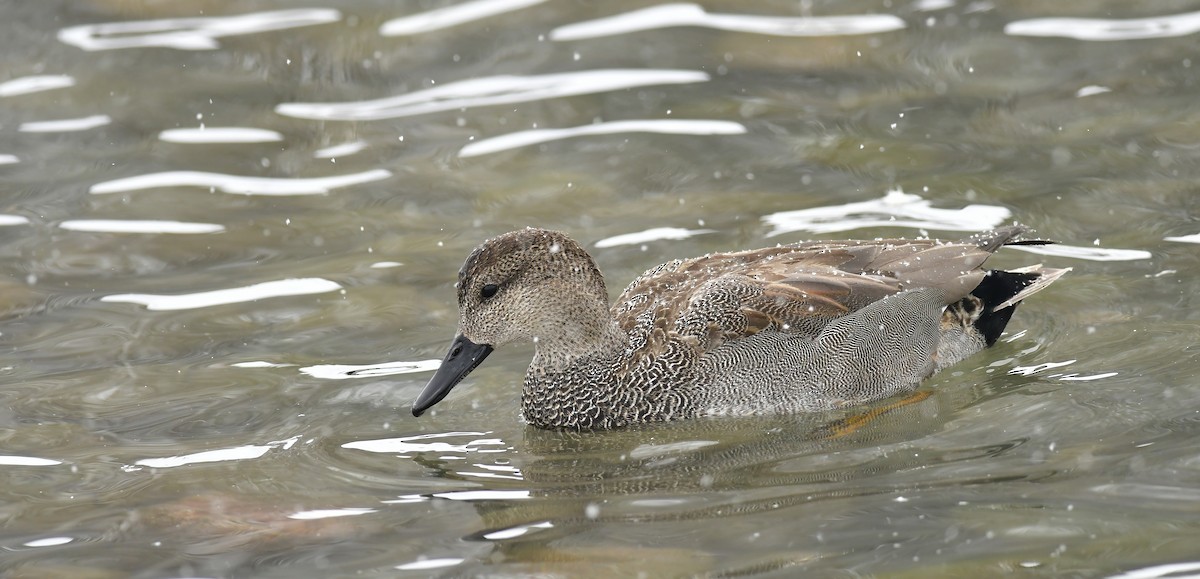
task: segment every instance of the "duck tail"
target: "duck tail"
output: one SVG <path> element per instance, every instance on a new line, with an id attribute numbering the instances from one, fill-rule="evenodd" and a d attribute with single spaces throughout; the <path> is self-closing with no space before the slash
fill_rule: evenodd
<path id="1" fill-rule="evenodd" d="M 990 270 L 981 283 L 970 294 L 981 303 L 975 318 L 971 323 L 985 341 L 987 346 L 992 346 L 1004 330 L 1017 306 L 1022 300 L 1043 289 L 1071 270 L 1071 268 L 1056 269 L 1043 267 L 1039 264 L 1009 271 L 997 270 Z"/>

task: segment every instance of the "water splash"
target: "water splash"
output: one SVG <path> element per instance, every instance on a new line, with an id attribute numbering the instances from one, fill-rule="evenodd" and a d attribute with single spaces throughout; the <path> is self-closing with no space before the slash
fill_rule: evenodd
<path id="1" fill-rule="evenodd" d="M 896 16 L 883 14 L 816 17 L 788 17 L 708 13 L 699 5 L 688 3 L 676 3 L 651 7 L 609 17 L 558 27 L 551 32 L 550 38 L 557 41 L 569 41 L 612 36 L 634 32 L 684 26 L 702 27 L 728 31 L 792 37 L 837 36 L 870 34 L 905 29 L 906 23 Z"/>
<path id="2" fill-rule="evenodd" d="M 377 120 L 404 117 L 465 108 L 525 102 L 655 85 L 704 82 L 710 79 L 709 74 L 698 71 L 662 69 L 605 69 L 597 70 L 524 76 L 504 75 L 464 80 L 396 96 L 372 100 L 335 103 L 283 103 L 276 106 L 275 111 L 284 116 L 317 120 Z"/>
<path id="3" fill-rule="evenodd" d="M 730 121 L 673 119 L 665 120 L 646 119 L 605 122 L 560 129 L 539 129 L 516 132 L 477 141 L 462 148 L 458 153 L 459 157 L 470 157 L 503 151 L 535 144 L 583 136 L 637 132 L 648 133 L 691 135 L 720 135 L 743 134 L 747 132 L 746 128 L 739 123 Z"/>

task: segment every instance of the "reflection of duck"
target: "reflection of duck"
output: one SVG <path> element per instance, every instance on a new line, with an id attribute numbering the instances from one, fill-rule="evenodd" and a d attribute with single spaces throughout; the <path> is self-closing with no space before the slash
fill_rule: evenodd
<path id="1" fill-rule="evenodd" d="M 523 416 L 540 427 L 600 428 L 707 415 L 744 415 L 823 410 L 875 400 L 912 389 L 923 379 L 995 342 L 1018 303 L 1067 272 L 1035 266 L 1009 272 L 979 268 L 986 258 L 1003 245 L 1050 243 L 1016 240 L 1027 229 L 1015 225 L 981 233 L 961 241 L 898 240 L 810 242 L 675 261 L 652 268 L 632 283 L 610 309 L 602 275 L 584 249 L 563 233 L 530 228 L 489 239 L 471 253 L 458 276 L 459 333 L 440 368 L 413 405 L 416 416 L 438 402 L 497 346 L 516 341 L 533 341 L 537 348 L 523 388 Z"/>

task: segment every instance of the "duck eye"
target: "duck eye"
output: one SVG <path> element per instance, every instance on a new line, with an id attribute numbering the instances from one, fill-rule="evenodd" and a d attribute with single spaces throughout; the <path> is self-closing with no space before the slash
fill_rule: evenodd
<path id="1" fill-rule="evenodd" d="M 486 299 L 493 297 L 497 293 L 498 289 L 498 284 L 484 284 L 481 289 L 481 298 Z"/>

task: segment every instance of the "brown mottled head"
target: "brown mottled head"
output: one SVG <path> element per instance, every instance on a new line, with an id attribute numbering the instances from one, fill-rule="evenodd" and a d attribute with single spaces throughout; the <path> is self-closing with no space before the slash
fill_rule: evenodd
<path id="1" fill-rule="evenodd" d="M 552 360 L 591 350 L 596 339 L 607 337 L 614 326 L 608 310 L 607 294 L 601 274 L 585 250 L 563 232 L 528 228 L 491 238 L 472 251 L 461 268 L 456 286 L 460 316 L 458 333 L 442 365 L 414 404 L 413 412 L 417 416 L 439 401 L 495 348 L 514 341 L 537 342 L 538 354 Z"/>
<path id="2" fill-rule="evenodd" d="M 541 338 L 564 317 L 563 307 L 572 308 L 580 302 L 601 299 L 607 308 L 607 297 L 601 276 L 592 259 L 580 245 L 564 233 L 536 228 L 528 228 L 498 236 L 484 242 L 469 255 L 460 271 L 457 286 L 461 333 L 476 342 L 498 346 L 508 342 Z"/>

